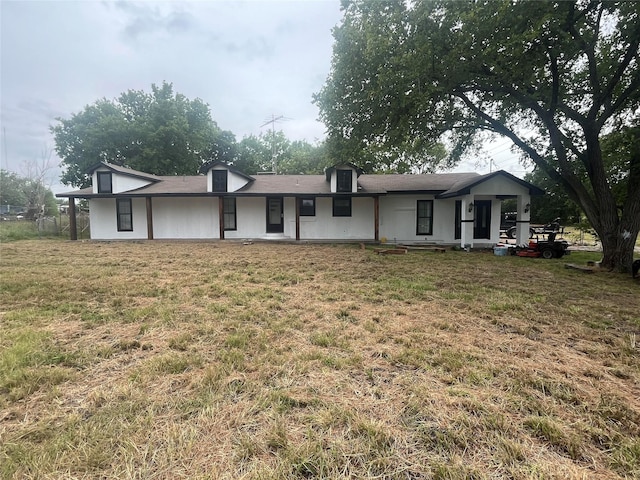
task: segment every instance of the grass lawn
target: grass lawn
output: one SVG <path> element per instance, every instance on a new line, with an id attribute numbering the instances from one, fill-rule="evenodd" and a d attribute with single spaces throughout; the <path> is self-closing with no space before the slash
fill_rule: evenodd
<path id="1" fill-rule="evenodd" d="M 565 261 L 504 257 L 479 252 L 415 253 L 382 257 L 356 246 L 167 242 L 98 243 L 42 239 L 0 244 L 0 478 L 245 479 L 323 478 L 453 479 L 640 478 L 640 337 L 640 283 L 626 276 L 601 272 L 590 275 L 564 268 Z M 576 264 L 599 259 L 598 255 L 578 251 L 568 259 Z"/>

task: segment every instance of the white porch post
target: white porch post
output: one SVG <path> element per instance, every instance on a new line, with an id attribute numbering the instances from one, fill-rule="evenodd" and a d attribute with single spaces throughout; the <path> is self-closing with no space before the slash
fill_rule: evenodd
<path id="1" fill-rule="evenodd" d="M 530 194 L 517 195 L 517 206 L 516 229 L 516 241 L 517 245 L 528 244 L 529 240 L 530 210 Z"/>
<path id="2" fill-rule="evenodd" d="M 475 215 L 473 201 L 473 195 L 469 195 L 462 197 L 461 204 L 461 241 L 460 245 L 463 249 L 467 244 L 473 249 L 473 243 L 474 221 Z"/>

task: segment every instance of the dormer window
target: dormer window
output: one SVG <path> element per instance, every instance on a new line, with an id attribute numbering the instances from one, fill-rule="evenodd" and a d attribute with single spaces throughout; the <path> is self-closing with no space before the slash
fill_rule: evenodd
<path id="1" fill-rule="evenodd" d="M 112 193 L 112 172 L 101 172 L 97 172 L 98 193 Z"/>
<path id="2" fill-rule="evenodd" d="M 337 178 L 336 192 L 352 192 L 352 170 L 336 170 Z"/>
<path id="3" fill-rule="evenodd" d="M 228 187 L 227 186 L 227 170 L 212 170 L 212 192 L 227 192 Z"/>

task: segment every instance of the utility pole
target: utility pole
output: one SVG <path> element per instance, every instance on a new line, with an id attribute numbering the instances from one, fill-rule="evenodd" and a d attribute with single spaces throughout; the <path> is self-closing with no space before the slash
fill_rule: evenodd
<path id="1" fill-rule="evenodd" d="M 259 127 L 261 128 L 267 125 L 271 124 L 271 129 L 272 137 L 271 141 L 272 153 L 272 167 L 273 171 L 277 176 L 277 164 L 275 150 L 275 126 L 276 122 L 290 120 L 282 115 L 276 117 L 273 113 L 270 119 L 266 121 Z"/>

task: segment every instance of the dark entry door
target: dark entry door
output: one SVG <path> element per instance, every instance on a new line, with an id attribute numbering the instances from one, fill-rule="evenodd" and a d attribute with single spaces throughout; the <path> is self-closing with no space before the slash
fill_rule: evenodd
<path id="1" fill-rule="evenodd" d="M 454 230 L 454 239 L 461 239 L 461 232 L 462 216 L 461 201 L 457 200 L 455 203 L 455 207 Z"/>
<path id="2" fill-rule="evenodd" d="M 267 222 L 266 229 L 267 233 L 283 233 L 284 229 L 283 218 L 283 197 L 267 197 L 266 224 Z"/>
<path id="3" fill-rule="evenodd" d="M 491 200 L 479 200 L 474 202 L 474 239 L 490 239 L 491 219 Z"/>

